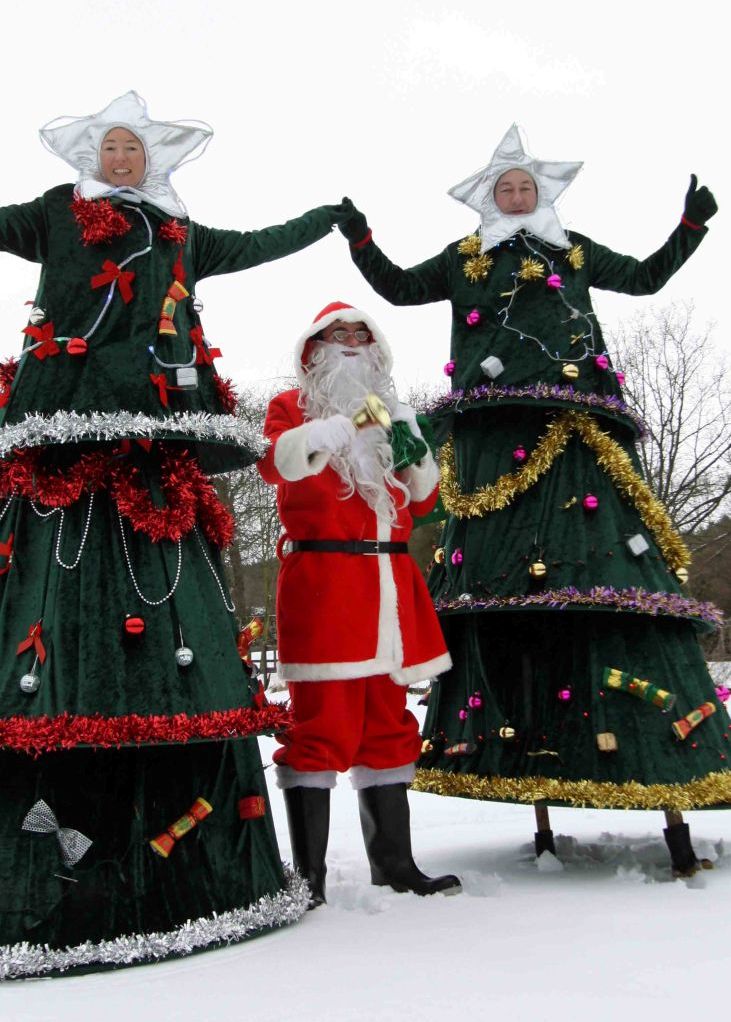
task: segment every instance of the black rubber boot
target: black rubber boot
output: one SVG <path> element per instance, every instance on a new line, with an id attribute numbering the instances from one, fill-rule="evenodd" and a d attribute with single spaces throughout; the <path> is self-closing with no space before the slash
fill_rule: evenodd
<path id="1" fill-rule="evenodd" d="M 326 902 L 325 889 L 326 865 L 325 860 L 328 842 L 330 811 L 330 790 L 326 788 L 314 788 L 298 786 L 284 790 L 284 794 L 294 865 L 308 883 L 311 893 L 309 909 L 313 909 Z"/>
<path id="2" fill-rule="evenodd" d="M 361 825 L 370 866 L 372 883 L 381 886 L 390 886 L 398 892 L 411 891 L 422 896 L 438 893 L 459 893 L 462 887 L 457 876 L 449 875 L 431 878 L 422 873 L 415 864 L 412 854 L 410 828 L 410 817 L 406 784 L 400 783 L 381 786 L 371 786 L 358 791 Z"/>
<path id="3" fill-rule="evenodd" d="M 553 830 L 539 830 L 534 833 L 534 840 L 536 857 L 539 857 L 545 850 L 555 856 L 556 852 L 553 834 Z"/>
<path id="4" fill-rule="evenodd" d="M 693 876 L 700 868 L 713 868 L 707 860 L 699 860 L 696 856 L 690 840 L 689 825 L 685 822 L 664 828 L 663 832 L 671 857 L 673 875 L 679 877 Z"/>

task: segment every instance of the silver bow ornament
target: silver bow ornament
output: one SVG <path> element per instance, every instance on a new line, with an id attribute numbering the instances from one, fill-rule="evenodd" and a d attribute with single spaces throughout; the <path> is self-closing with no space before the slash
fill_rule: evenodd
<path id="1" fill-rule="evenodd" d="M 22 830 L 37 833 L 55 833 L 58 840 L 64 864 L 69 867 L 74 866 L 81 859 L 91 846 L 93 842 L 79 831 L 69 828 L 60 827 L 53 811 L 43 800 L 39 800 L 31 807 L 22 824 Z"/>

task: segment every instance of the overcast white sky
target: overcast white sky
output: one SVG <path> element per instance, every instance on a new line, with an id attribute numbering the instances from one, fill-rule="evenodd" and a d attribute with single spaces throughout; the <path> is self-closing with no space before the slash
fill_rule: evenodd
<path id="1" fill-rule="evenodd" d="M 532 155 L 549 160 L 584 160 L 584 169 L 561 199 L 562 222 L 621 252 L 643 257 L 661 245 L 678 220 L 691 170 L 713 189 L 722 208 L 699 251 L 659 296 L 647 300 L 596 294 L 595 307 L 606 328 L 650 304 L 693 299 L 699 328 L 715 320 L 718 346 L 728 346 L 731 267 L 725 250 L 725 194 L 729 150 L 724 115 L 728 86 L 728 42 L 714 3 L 637 0 L 488 3 L 483 0 L 372 0 L 358 5 L 337 0 L 245 4 L 231 0 L 112 0 L 51 2 L 9 4 L 4 13 L 2 204 L 28 200 L 72 176 L 70 168 L 42 148 L 36 129 L 55 116 L 89 114 L 132 87 L 144 97 L 153 119 L 201 118 L 211 123 L 216 133 L 205 155 L 173 179 L 194 220 L 213 226 L 246 229 L 268 226 L 347 193 L 366 213 L 379 243 L 393 260 L 406 267 L 427 258 L 476 227 L 475 215 L 445 194 L 448 188 L 485 164 L 511 121 L 522 125 Z M 207 281 L 199 286 L 206 335 L 224 350 L 218 369 L 243 384 L 288 374 L 294 340 L 322 306 L 337 298 L 370 310 L 392 341 L 399 384 L 442 384 L 449 343 L 449 305 L 396 309 L 376 297 L 351 264 L 344 239 L 337 233 L 296 256 L 239 274 Z M 22 302 L 33 297 L 38 268 L 0 253 L 0 356 L 18 351 L 26 314 Z"/>

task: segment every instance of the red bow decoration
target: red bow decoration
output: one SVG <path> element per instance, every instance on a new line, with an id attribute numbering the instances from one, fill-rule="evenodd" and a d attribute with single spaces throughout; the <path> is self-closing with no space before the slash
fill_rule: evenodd
<path id="1" fill-rule="evenodd" d="M 221 351 L 217 348 L 208 348 L 204 342 L 202 326 L 198 325 L 190 330 L 190 337 L 196 349 L 196 365 L 212 365 L 215 358 L 221 357 Z"/>
<path id="2" fill-rule="evenodd" d="M 17 656 L 33 647 L 41 664 L 44 664 L 46 657 L 46 651 L 41 638 L 42 634 L 41 620 L 29 627 L 28 634 L 26 638 L 19 643 L 16 653 Z"/>
<path id="3" fill-rule="evenodd" d="M 168 383 L 165 373 L 157 374 L 151 374 L 148 374 L 153 385 L 157 387 L 160 400 L 163 406 L 167 408 L 169 403 L 168 395 L 168 391 L 179 391 L 183 389 L 177 386 L 173 386 Z"/>
<path id="4" fill-rule="evenodd" d="M 6 558 L 7 562 L 4 568 L 0 568 L 0 576 L 6 574 L 10 569 L 12 562 L 12 558 L 14 538 L 14 533 L 11 533 L 6 542 L 0 542 L 0 557 Z"/>
<path id="5" fill-rule="evenodd" d="M 105 260 L 102 265 L 103 272 L 92 277 L 90 286 L 94 289 L 100 287 L 118 280 L 119 292 L 126 305 L 132 300 L 133 296 L 131 284 L 135 277 L 135 272 L 122 270 L 117 264 L 110 260 Z"/>
<path id="6" fill-rule="evenodd" d="M 46 322 L 42 326 L 28 325 L 22 332 L 39 342 L 39 346 L 33 348 L 32 352 L 39 360 L 43 361 L 46 357 L 57 355 L 60 351 L 60 347 L 54 339 L 54 326 L 52 322 Z"/>

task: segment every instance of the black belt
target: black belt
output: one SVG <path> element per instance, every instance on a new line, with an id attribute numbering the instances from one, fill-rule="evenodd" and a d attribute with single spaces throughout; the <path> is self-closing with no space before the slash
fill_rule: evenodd
<path id="1" fill-rule="evenodd" d="M 372 555 L 383 554 L 408 554 L 408 546 L 407 542 L 393 542 L 373 540 L 290 540 L 285 543 L 285 551 L 290 552 L 300 551 L 308 552 L 362 554 Z"/>

